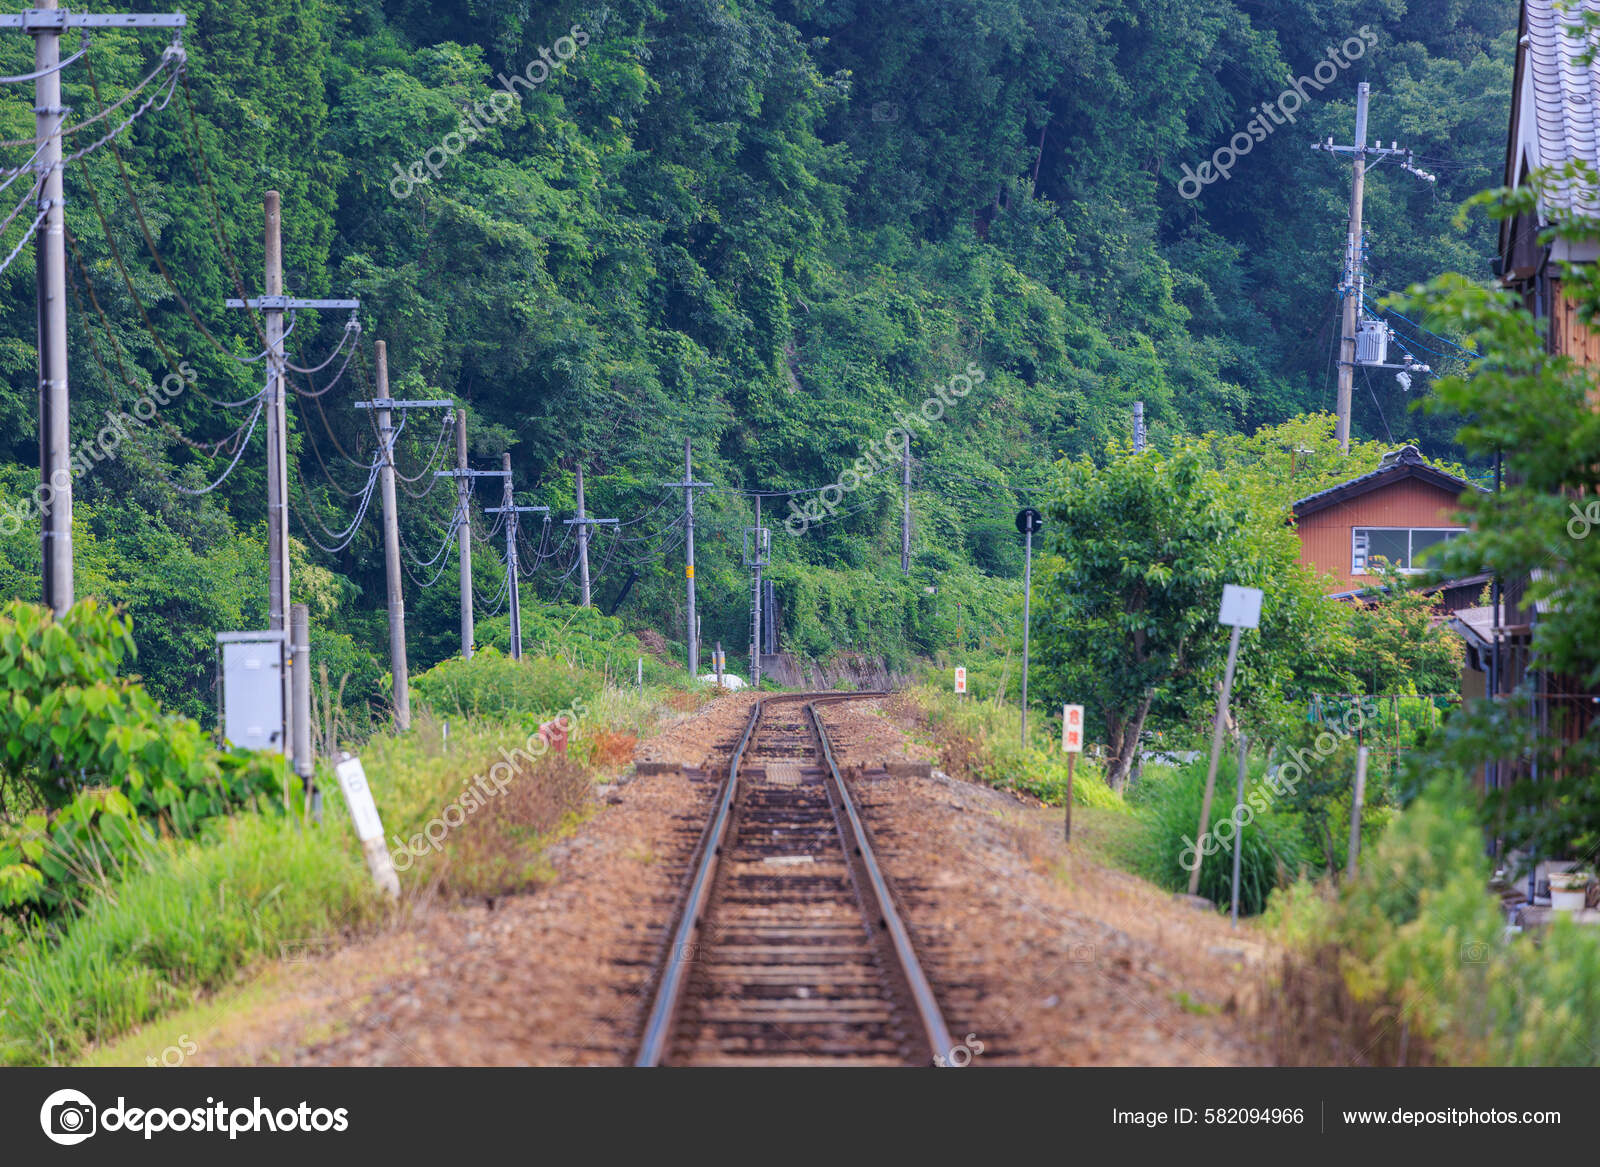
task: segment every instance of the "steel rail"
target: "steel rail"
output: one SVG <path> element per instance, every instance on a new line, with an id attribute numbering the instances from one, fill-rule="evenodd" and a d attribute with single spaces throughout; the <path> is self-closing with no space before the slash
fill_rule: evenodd
<path id="1" fill-rule="evenodd" d="M 864 867 L 870 883 L 881 925 L 888 933 L 900 972 L 905 977 L 935 1064 L 940 1064 L 949 1056 L 954 1046 L 934 993 L 917 957 L 910 935 L 894 904 L 890 889 L 869 843 L 865 826 L 834 758 L 829 737 L 816 709 L 817 701 L 805 706 L 820 741 L 822 755 L 848 821 L 850 837 L 845 840 L 847 852 L 852 848 Z"/>
<path id="2" fill-rule="evenodd" d="M 740 766 L 768 705 L 804 700 L 837 801 L 835 810 L 844 810 L 844 820 L 834 814 L 847 857 L 857 857 L 867 875 L 879 925 L 888 932 L 895 961 L 915 1006 L 934 1061 L 946 1056 L 953 1045 L 930 985 L 918 962 L 910 937 L 895 908 L 889 888 L 869 844 L 863 822 L 845 786 L 815 706 L 886 695 L 877 691 L 822 695 L 814 693 L 777 696 L 757 700 L 731 759 L 715 811 L 696 847 L 699 857 L 684 899 L 684 907 L 670 942 L 634 1066 L 643 1067 L 661 1066 L 667 1054 L 674 1026 L 689 983 L 689 959 L 717 873 L 738 790 Z"/>

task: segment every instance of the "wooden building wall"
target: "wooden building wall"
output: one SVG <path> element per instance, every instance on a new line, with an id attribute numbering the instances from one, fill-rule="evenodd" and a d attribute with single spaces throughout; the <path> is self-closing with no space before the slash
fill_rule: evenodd
<path id="1" fill-rule="evenodd" d="M 1356 527 L 1413 527 L 1450 528 L 1464 526 L 1456 514 L 1460 495 L 1410 477 L 1311 514 L 1297 523 L 1301 544 L 1300 561 L 1331 578 L 1330 593 L 1361 587 L 1374 581 L 1372 575 L 1351 575 L 1351 530 Z"/>

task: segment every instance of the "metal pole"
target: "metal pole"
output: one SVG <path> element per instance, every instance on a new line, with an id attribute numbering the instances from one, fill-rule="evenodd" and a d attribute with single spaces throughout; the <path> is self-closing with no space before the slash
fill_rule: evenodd
<path id="1" fill-rule="evenodd" d="M 1352 805 L 1350 835 L 1348 850 L 1346 878 L 1353 879 L 1357 872 L 1360 843 L 1361 820 L 1364 804 L 1364 794 L 1369 755 L 1369 747 L 1363 746 L 1358 749 L 1356 774 Z"/>
<path id="2" fill-rule="evenodd" d="M 576 468 L 576 480 L 575 484 L 580 562 L 580 606 L 591 607 L 591 589 L 588 550 L 588 525 L 586 521 L 583 475 L 583 468 L 580 463 Z"/>
<path id="3" fill-rule="evenodd" d="M 502 458 L 502 467 L 504 471 L 503 494 L 503 505 L 506 528 L 506 561 L 508 577 L 509 639 L 512 659 L 520 660 L 522 656 L 522 643 L 520 619 L 520 598 L 516 541 L 518 516 L 515 506 L 510 452 L 504 452 Z"/>
<path id="4" fill-rule="evenodd" d="M 1352 187 L 1347 244 L 1346 275 L 1343 291 L 1344 296 L 1336 410 L 1336 433 L 1342 454 L 1349 453 L 1354 365 L 1356 353 L 1356 334 L 1362 284 L 1362 251 L 1364 184 L 1364 154 L 1366 143 L 1370 84 L 1362 81 L 1358 86 Z"/>
<path id="5" fill-rule="evenodd" d="M 902 467 L 903 507 L 901 542 L 901 569 L 903 574 L 909 574 L 911 559 L 911 467 L 910 434 L 907 430 L 904 436 L 904 447 Z"/>
<path id="6" fill-rule="evenodd" d="M 396 728 L 403 732 L 409 730 L 411 723 L 401 556 L 394 474 L 394 435 L 391 410 L 384 408 L 374 410 L 380 440 L 381 460 L 380 476 L 389 626 L 389 642 Z M 375 344 L 376 392 L 378 400 L 389 400 L 386 342 L 378 339 Z"/>
<path id="7" fill-rule="evenodd" d="M 687 437 L 684 442 L 685 460 L 685 501 L 686 505 L 685 562 L 687 617 L 686 628 L 688 671 L 691 680 L 698 674 L 699 630 L 697 618 L 696 601 L 694 526 L 694 500 L 692 484 L 692 442 Z"/>
<path id="8" fill-rule="evenodd" d="M 1069 752 L 1067 756 L 1067 779 L 1065 801 L 1064 841 L 1071 842 L 1073 788 L 1074 782 L 1073 777 L 1076 752 Z"/>
<path id="9" fill-rule="evenodd" d="M 1028 674 L 1030 642 L 1031 608 L 1031 552 L 1032 534 L 1031 530 L 1025 533 L 1025 573 L 1023 650 L 1021 681 L 1021 744 L 1025 749 L 1027 745 L 1028 684 Z"/>
<path id="10" fill-rule="evenodd" d="M 716 685 L 720 689 L 724 686 L 723 663 L 723 651 L 721 642 L 718 640 L 715 652 L 714 660 L 716 675 Z"/>
<path id="11" fill-rule="evenodd" d="M 42 74 L 36 81 L 36 136 L 43 144 L 36 167 L 40 176 L 39 205 L 46 215 L 36 236 L 36 258 L 41 494 L 50 501 L 41 512 L 42 599 L 59 617 L 73 604 L 74 589 L 71 532 L 73 475 L 71 469 L 67 335 L 65 295 L 64 203 L 61 127 L 64 118 L 59 65 L 59 30 L 43 28 L 35 33 L 35 69 Z M 40 9 L 55 10 L 58 0 L 41 0 Z"/>
<path id="12" fill-rule="evenodd" d="M 468 453 L 467 446 L 466 412 L 464 406 L 456 409 L 456 470 L 463 472 L 457 480 L 458 502 L 458 542 L 462 656 L 469 661 L 472 657 L 475 635 L 473 606 L 470 517 L 469 504 L 472 480 L 466 475 Z"/>
<path id="13" fill-rule="evenodd" d="M 1209 822 L 1209 814 L 1214 791 L 1224 731 L 1225 721 L 1240 641 L 1241 627 L 1235 624 L 1232 628 L 1222 691 L 1219 695 L 1214 721 L 1212 746 L 1198 832 L 1196 839 L 1196 863 L 1190 874 L 1189 895 L 1197 895 L 1203 856 L 1203 845 Z"/>
<path id="14" fill-rule="evenodd" d="M 1144 402 L 1136 401 L 1133 407 L 1134 427 L 1133 444 L 1134 452 L 1138 453 L 1144 450 L 1146 441 L 1145 426 L 1145 413 Z"/>
<path id="15" fill-rule="evenodd" d="M 1241 867 L 1244 794 L 1247 772 L 1248 738 L 1241 734 L 1239 744 L 1236 808 L 1234 816 L 1235 827 L 1233 841 L 1232 870 L 1231 924 L 1236 929 L 1239 915 L 1239 895 Z"/>
<path id="16" fill-rule="evenodd" d="M 294 707 L 293 716 L 293 762 L 295 771 L 302 781 L 307 814 L 320 821 L 320 809 L 314 781 L 314 761 L 311 743 L 310 690 L 309 609 L 306 604 L 293 604 L 291 608 L 291 625 L 292 683 Z"/>
<path id="17" fill-rule="evenodd" d="M 761 654 L 762 648 L 761 625 L 761 518 L 762 500 L 758 493 L 755 498 L 755 554 L 754 581 L 752 605 L 753 628 L 752 677 L 754 687 L 759 688 L 761 673 Z"/>

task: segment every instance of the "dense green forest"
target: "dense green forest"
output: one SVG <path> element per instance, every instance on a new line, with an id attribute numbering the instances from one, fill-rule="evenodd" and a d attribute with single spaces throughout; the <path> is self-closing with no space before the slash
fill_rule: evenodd
<path id="1" fill-rule="evenodd" d="M 386 341 L 394 397 L 449 397 L 469 406 L 472 464 L 491 469 L 510 451 L 521 503 L 551 505 L 559 522 L 529 538 L 527 604 L 576 598 L 564 528 L 581 462 L 590 512 L 630 522 L 595 541 L 596 601 L 635 627 L 683 640 L 678 514 L 683 440 L 695 441 L 695 477 L 719 484 L 696 504 L 704 640 L 746 644 L 748 584 L 739 556 L 755 490 L 764 491 L 787 644 L 808 653 L 849 646 L 899 662 L 993 632 L 1022 567 L 1011 518 L 1019 501 L 1037 501 L 1052 464 L 1129 438 L 1132 402 L 1145 401 L 1152 438 L 1242 432 L 1330 406 L 1349 169 L 1309 143 L 1350 140 L 1356 82 L 1373 83 L 1373 136 L 1411 146 L 1437 185 L 1382 167 L 1367 184 L 1368 263 L 1374 297 L 1447 269 L 1486 278 L 1493 225 L 1452 226 L 1459 202 L 1500 179 L 1515 31 L 1511 0 L 616 0 L 612 3 L 265 0 L 251 5 L 192 3 L 181 79 L 163 75 L 68 150 L 139 112 L 126 132 L 66 167 L 74 439 L 86 441 L 174 372 L 194 382 L 75 484 L 78 588 L 127 607 L 150 688 L 175 708 L 208 716 L 215 631 L 266 625 L 264 435 L 248 426 L 262 371 L 252 318 L 223 301 L 261 292 L 263 190 L 282 191 L 287 291 L 298 296 L 359 296 L 362 331 L 353 344 L 341 313 L 302 314 L 290 337 L 292 433 L 296 599 L 312 604 L 316 651 L 354 698 L 381 699 L 386 665 L 383 560 L 373 513 L 356 526 L 375 442 L 370 415 L 351 404 L 373 393 L 372 341 Z M 443 416 L 413 413 L 399 445 L 413 663 L 424 668 L 456 649 L 457 597 L 446 537 L 454 496 L 431 477 Z M 11 514 L 38 484 L 32 250 L 26 246 L 0 279 L 0 498 Z M 64 78 L 75 121 L 113 104 L 160 65 L 164 33 L 100 32 Z M 1410 410 L 1427 388 L 1357 381 L 1356 435 L 1454 458 L 1451 423 Z M 1267 133 L 1195 199 L 1180 184 L 1298 80 L 1332 59 L 1335 79 Z M 941 419 L 913 426 L 915 569 L 900 580 L 897 453 L 871 445 L 945 388 Z M 0 597 L 37 598 L 38 524 L 0 522 Z M 476 573 L 487 612 L 502 584 L 498 536 L 481 516 Z M 9 85 L 0 109 L 0 139 L 32 138 L 31 85 Z M 32 45 L 15 32 L 0 40 L 0 73 L 29 73 Z M 815 491 L 856 471 L 820 524 Z M 482 639 L 504 638 L 505 617 L 482 620 Z M 20 242 L 25 215 L 4 233 L 2 255 Z"/>

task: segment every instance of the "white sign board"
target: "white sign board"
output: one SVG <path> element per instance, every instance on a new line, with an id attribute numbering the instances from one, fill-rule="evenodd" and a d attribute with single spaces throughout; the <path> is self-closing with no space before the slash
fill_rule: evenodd
<path id="1" fill-rule="evenodd" d="M 363 843 L 382 839 L 384 830 L 359 757 L 350 757 L 336 765 L 336 773 L 359 838 Z"/>
<path id="2" fill-rule="evenodd" d="M 1083 749 L 1083 728 L 1084 706 L 1069 704 L 1063 706 L 1063 728 L 1062 747 L 1064 752 L 1073 753 L 1081 753 Z"/>
<path id="3" fill-rule="evenodd" d="M 1242 628 L 1255 628 L 1259 627 L 1263 593 L 1261 589 L 1231 585 L 1224 585 L 1219 618 L 1219 624 Z"/>
<path id="4" fill-rule="evenodd" d="M 967 691 L 967 670 L 963 667 L 956 667 L 954 671 L 954 691 L 958 694 L 965 694 Z"/>

